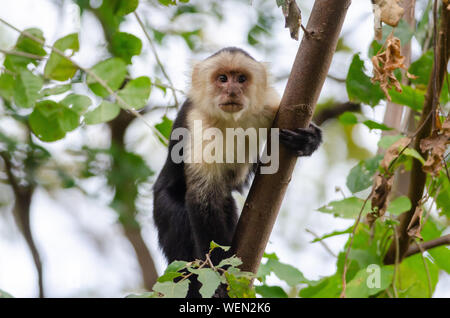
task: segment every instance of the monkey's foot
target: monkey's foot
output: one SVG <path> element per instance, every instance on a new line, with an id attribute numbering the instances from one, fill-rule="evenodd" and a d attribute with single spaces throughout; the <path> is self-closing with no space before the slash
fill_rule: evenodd
<path id="1" fill-rule="evenodd" d="M 280 138 L 280 142 L 284 144 L 288 148 L 294 152 L 298 156 L 310 156 L 319 146 L 322 140 L 322 132 L 320 128 L 312 123 L 311 122 L 308 128 L 298 128 L 293 130 L 285 129 L 281 129 L 279 134 Z"/>

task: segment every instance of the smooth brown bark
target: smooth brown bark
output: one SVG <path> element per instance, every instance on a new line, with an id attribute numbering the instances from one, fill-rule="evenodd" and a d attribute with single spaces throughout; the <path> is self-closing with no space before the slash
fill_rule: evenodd
<path id="1" fill-rule="evenodd" d="M 308 127 L 310 121 L 333 56 L 345 16 L 351 0 L 316 0 L 306 28 L 308 32 L 303 37 L 288 80 L 273 127 L 293 129 L 299 127 Z M 241 269 L 246 271 L 257 272 L 262 257 L 293 171 L 297 158 L 280 144 L 278 173 L 272 174 L 257 174 L 252 184 L 240 218 L 232 244 L 232 248 L 243 261 Z"/>
<path id="2" fill-rule="evenodd" d="M 405 254 L 405 257 L 407 257 L 418 253 L 421 252 L 421 248 L 423 250 L 428 250 L 437 247 L 445 245 L 450 245 L 450 234 L 443 236 L 426 242 L 420 243 L 420 249 L 418 245 L 412 245 L 410 246 Z"/>

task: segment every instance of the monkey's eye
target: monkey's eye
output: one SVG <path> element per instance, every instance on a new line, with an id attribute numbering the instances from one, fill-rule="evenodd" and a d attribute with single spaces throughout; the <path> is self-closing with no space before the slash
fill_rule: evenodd
<path id="1" fill-rule="evenodd" d="M 227 82 L 227 80 L 228 80 L 226 75 L 219 75 L 218 80 L 223 83 Z"/>
<path id="2" fill-rule="evenodd" d="M 240 83 L 244 83 L 247 79 L 248 78 L 244 75 L 240 75 L 238 78 L 238 82 Z"/>

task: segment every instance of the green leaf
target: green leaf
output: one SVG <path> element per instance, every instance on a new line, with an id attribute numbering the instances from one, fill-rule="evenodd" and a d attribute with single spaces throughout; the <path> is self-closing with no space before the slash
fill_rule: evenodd
<path id="1" fill-rule="evenodd" d="M 320 237 L 316 238 L 310 242 L 313 243 L 318 242 L 327 238 L 336 236 L 346 234 L 348 234 L 352 232 L 353 226 L 350 227 L 344 230 L 340 231 L 334 231 L 330 233 L 324 235 Z"/>
<path id="2" fill-rule="evenodd" d="M 229 293 L 230 298 L 254 298 L 256 297 L 254 289 L 251 288 L 251 279 L 247 277 L 243 276 L 236 276 L 231 273 L 227 271 L 224 274 L 226 278 L 227 282 L 229 286 L 229 290 L 228 295 Z"/>
<path id="3" fill-rule="evenodd" d="M 43 85 L 43 81 L 41 77 L 35 75 L 27 69 L 21 69 L 19 74 L 16 77 L 14 91 L 14 100 L 17 105 L 21 107 L 28 108 L 32 107 L 39 96 L 39 92 Z"/>
<path id="4" fill-rule="evenodd" d="M 372 295 L 374 295 L 384 290 L 389 287 L 392 282 L 394 271 L 393 266 L 381 266 L 383 267 L 377 265 L 365 268 L 360 270 L 351 281 L 347 283 L 346 292 L 346 298 L 366 298 Z"/>
<path id="5" fill-rule="evenodd" d="M 439 192 L 436 197 L 436 204 L 438 209 L 440 209 L 441 214 L 447 216 L 445 217 L 450 218 L 450 182 L 448 179 L 447 175 L 443 172 L 441 172 L 439 177 L 441 188 Z"/>
<path id="6" fill-rule="evenodd" d="M 412 74 L 418 77 L 411 79 L 411 83 L 415 84 L 416 88 L 425 91 L 431 76 L 431 73 L 434 62 L 434 54 L 432 50 L 429 50 L 422 55 L 418 60 L 412 63 L 408 71 Z M 444 80 L 443 85 L 441 92 L 440 98 L 441 104 L 445 104 L 449 102 L 450 98 L 450 92 L 448 86 L 448 81 Z"/>
<path id="7" fill-rule="evenodd" d="M 92 103 L 91 99 L 88 96 L 76 94 L 68 94 L 64 99 L 60 101 L 60 103 L 71 109 L 73 111 L 80 115 L 84 114 L 85 112 Z"/>
<path id="8" fill-rule="evenodd" d="M 445 270 L 450 275 L 450 250 L 448 246 L 438 246 L 426 251 L 431 255 L 432 260 L 440 269 Z M 433 219 L 429 218 L 422 228 L 421 234 L 426 242 L 427 241 L 440 237 L 445 227 L 439 224 Z"/>
<path id="9" fill-rule="evenodd" d="M 394 103 L 407 106 L 417 111 L 421 111 L 423 107 L 425 99 L 425 94 L 421 91 L 413 88 L 409 86 L 401 85 L 402 89 L 402 92 L 399 92 L 392 88 L 388 91 L 391 98 Z"/>
<path id="10" fill-rule="evenodd" d="M 349 174 L 347 177 L 346 185 L 352 193 L 355 193 L 366 189 L 370 187 L 373 183 L 373 177 L 378 169 L 379 164 L 383 157 L 382 155 L 377 155 L 375 157 L 360 161 L 356 166 L 351 169 Z"/>
<path id="11" fill-rule="evenodd" d="M 204 298 L 211 298 L 214 294 L 216 290 L 219 286 L 221 281 L 220 276 L 217 272 L 210 268 L 193 269 L 189 268 L 189 271 L 193 272 L 193 273 L 198 275 L 197 279 L 202 285 L 199 291 L 203 299 Z"/>
<path id="12" fill-rule="evenodd" d="M 374 39 L 371 43 L 370 48 L 369 46 L 368 56 L 370 59 L 374 56 L 379 53 L 379 52 L 382 48 L 382 45 L 375 40 Z"/>
<path id="13" fill-rule="evenodd" d="M 268 260 L 273 271 L 276 276 L 280 279 L 286 282 L 291 287 L 295 286 L 301 283 L 307 283 L 308 281 L 304 276 L 301 271 L 294 267 L 290 265 L 282 263 L 278 261 L 272 260 Z"/>
<path id="14" fill-rule="evenodd" d="M 119 16 L 123 16 L 135 11 L 137 9 L 139 2 L 139 0 L 119 0 L 114 11 L 115 14 Z"/>
<path id="15" fill-rule="evenodd" d="M 365 268 L 370 265 L 372 264 L 381 265 L 382 261 L 382 259 L 371 250 L 355 248 L 352 248 L 349 253 L 348 258 L 349 260 L 353 260 L 357 262 L 360 269 Z"/>
<path id="16" fill-rule="evenodd" d="M 438 280 L 439 270 L 438 266 L 426 258 L 422 259 L 422 255 L 416 254 L 403 259 L 399 266 L 397 282 L 396 284 L 399 296 L 403 298 L 422 298 L 431 297 Z M 430 283 L 428 280 L 428 275 L 424 265 L 424 259 L 427 264 L 430 277 Z M 431 296 L 428 287 L 429 282 L 431 286 Z"/>
<path id="17" fill-rule="evenodd" d="M 31 129 L 36 136 L 43 141 L 49 142 L 58 140 L 64 137 L 66 133 L 78 127 L 79 121 L 79 115 L 70 109 L 59 103 L 50 100 L 46 100 L 37 103 L 33 111 L 28 118 Z"/>
<path id="18" fill-rule="evenodd" d="M 379 123 L 369 119 L 361 114 L 359 114 L 352 112 L 347 111 L 340 115 L 338 119 L 341 124 L 346 125 L 354 125 L 358 123 L 362 123 L 370 129 L 391 130 L 391 128 L 386 126 L 386 125 Z"/>
<path id="19" fill-rule="evenodd" d="M 53 95 L 58 95 L 66 92 L 72 88 L 71 84 L 66 84 L 64 85 L 59 85 L 51 87 L 46 88 L 41 91 L 40 94 L 43 97 L 45 97 Z"/>
<path id="20" fill-rule="evenodd" d="M 403 155 L 409 156 L 414 158 L 418 160 L 423 164 L 425 163 L 425 161 L 424 159 L 415 149 L 411 148 L 407 148 L 403 151 Z"/>
<path id="21" fill-rule="evenodd" d="M 381 137 L 377 145 L 382 148 L 387 149 L 393 144 L 400 139 L 406 137 L 402 135 L 387 135 Z"/>
<path id="22" fill-rule="evenodd" d="M 10 102 L 12 97 L 13 97 L 14 91 L 14 77 L 10 74 L 6 73 L 2 73 L 1 75 L 0 73 L 0 96 L 6 100 Z"/>
<path id="23" fill-rule="evenodd" d="M 162 118 L 162 121 L 154 126 L 163 136 L 167 138 L 167 140 L 170 140 L 170 136 L 172 129 L 173 123 L 165 114 Z M 160 141 L 164 143 L 164 142 L 161 138 L 157 137 L 161 140 Z"/>
<path id="24" fill-rule="evenodd" d="M 412 83 L 417 84 L 427 85 L 430 78 L 431 73 L 434 61 L 434 55 L 432 50 L 428 50 L 430 51 L 425 52 L 421 57 L 410 65 L 408 72 L 417 77 L 417 78 L 410 79 Z"/>
<path id="25" fill-rule="evenodd" d="M 111 42 L 111 49 L 114 55 L 123 59 L 127 64 L 131 64 L 131 57 L 141 54 L 142 44 L 141 40 L 137 37 L 131 34 L 123 32 L 116 32 L 113 36 Z"/>
<path id="26" fill-rule="evenodd" d="M 94 73 L 104 81 L 114 91 L 118 89 L 124 81 L 127 70 L 126 69 L 126 64 L 122 59 L 115 57 L 99 62 L 90 70 Z M 103 97 L 107 97 L 109 93 L 106 88 L 105 88 L 92 77 L 93 76 L 87 75 L 87 83 L 90 89 L 97 95 Z"/>
<path id="27" fill-rule="evenodd" d="M 142 76 L 128 82 L 124 88 L 117 93 L 127 104 L 135 109 L 139 109 L 145 107 L 150 94 L 151 88 L 151 82 L 149 78 L 145 76 Z M 124 105 L 123 108 L 127 108 Z"/>
<path id="28" fill-rule="evenodd" d="M 120 111 L 120 107 L 117 104 L 106 101 L 103 101 L 98 107 L 91 111 L 86 113 L 84 116 L 84 122 L 88 125 L 92 125 L 106 122 L 111 120 L 118 116 Z"/>
<path id="29" fill-rule="evenodd" d="M 378 83 L 374 84 L 371 81 L 370 77 L 364 73 L 364 62 L 360 58 L 358 54 L 355 54 L 354 56 L 347 75 L 346 83 L 346 87 L 349 98 L 351 101 L 360 102 L 367 104 L 371 106 L 375 106 L 385 97 Z"/>
<path id="30" fill-rule="evenodd" d="M 53 50 L 45 66 L 44 72 L 44 76 L 58 81 L 65 81 L 73 77 L 77 71 L 77 67 L 70 61 L 56 53 Z M 73 33 L 59 39 L 54 43 L 54 47 L 59 50 L 63 52 L 67 50 L 72 50 L 72 56 L 74 52 L 79 51 L 79 42 L 77 33 Z"/>
<path id="31" fill-rule="evenodd" d="M 263 282 L 266 276 L 271 272 L 272 272 L 280 279 L 286 282 L 290 286 L 295 286 L 301 283 L 305 283 L 310 282 L 304 276 L 301 271 L 291 265 L 280 262 L 277 258 L 269 258 L 265 264 L 261 264 L 258 272 L 257 277 L 261 278 Z"/>
<path id="32" fill-rule="evenodd" d="M 342 290 L 342 278 L 340 274 L 336 274 L 325 278 L 321 280 L 309 283 L 309 286 L 300 290 L 299 296 L 305 298 L 338 298 Z"/>
<path id="33" fill-rule="evenodd" d="M 367 126 L 370 130 L 375 129 L 379 129 L 384 131 L 391 130 L 393 129 L 381 123 L 376 122 L 372 120 L 366 120 L 362 122 L 365 126 Z"/>
<path id="34" fill-rule="evenodd" d="M 159 3 L 165 6 L 174 5 L 176 5 L 176 0 L 158 0 Z"/>
<path id="35" fill-rule="evenodd" d="M 228 251 L 230 248 L 230 246 L 224 246 L 220 245 L 213 241 L 211 241 L 210 244 L 210 252 L 216 248 L 219 248 L 225 251 Z"/>
<path id="36" fill-rule="evenodd" d="M 357 217 L 362 207 L 364 200 L 354 197 L 350 197 L 342 200 L 337 201 L 333 201 L 322 207 L 318 209 L 318 211 L 332 214 L 337 217 L 353 219 Z M 370 202 L 367 202 L 364 208 L 362 215 L 364 215 L 370 211 Z"/>
<path id="37" fill-rule="evenodd" d="M 288 298 L 288 296 L 284 290 L 281 287 L 277 286 L 268 286 L 264 284 L 265 285 L 255 286 L 255 292 L 265 298 Z"/>
<path id="38" fill-rule="evenodd" d="M 410 199 L 406 196 L 400 196 L 395 199 L 391 202 L 390 202 L 388 208 L 387 206 L 387 211 L 392 214 L 395 215 L 399 215 L 404 212 L 409 211 L 411 208 L 411 203 Z"/>
<path id="39" fill-rule="evenodd" d="M 168 281 L 164 282 L 158 282 L 153 286 L 153 290 L 161 294 L 163 298 L 185 298 L 187 294 L 189 286 L 190 281 L 187 279 L 176 283 Z"/>
<path id="40" fill-rule="evenodd" d="M 173 281 L 173 279 L 179 277 L 183 275 L 180 271 L 186 267 L 187 263 L 186 261 L 173 261 L 173 262 L 169 264 L 164 273 L 164 274 L 159 277 L 157 281 L 160 282 Z"/>
<path id="41" fill-rule="evenodd" d="M 42 44 L 31 39 L 23 35 L 20 35 L 13 50 L 15 50 L 28 53 L 40 56 L 44 56 L 48 53 L 44 49 Z M 32 58 L 10 55 L 5 56 L 4 64 L 5 68 L 15 72 L 19 71 L 26 68 L 28 64 L 32 63 L 37 66 L 38 61 Z M 24 31 L 43 41 L 45 40 L 43 34 L 42 30 L 35 28 L 25 29 Z"/>
<path id="42" fill-rule="evenodd" d="M 239 258 L 235 256 L 234 256 L 227 258 L 220 261 L 220 262 L 217 266 L 217 267 L 221 267 L 229 265 L 230 266 L 237 267 L 242 264 L 242 260 Z"/>

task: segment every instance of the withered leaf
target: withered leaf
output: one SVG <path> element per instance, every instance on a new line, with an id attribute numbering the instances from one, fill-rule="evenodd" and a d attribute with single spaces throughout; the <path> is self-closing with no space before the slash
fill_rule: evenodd
<path id="1" fill-rule="evenodd" d="M 368 215 L 367 221 L 371 224 L 375 221 L 375 219 L 379 217 L 383 217 L 386 211 L 388 205 L 389 199 L 389 195 L 391 191 L 394 178 L 393 179 L 393 175 L 383 175 L 379 173 L 374 177 L 374 182 L 372 196 L 371 200 L 372 208 L 372 213 Z"/>
<path id="2" fill-rule="evenodd" d="M 301 19 L 301 11 L 297 4 L 295 0 L 285 0 L 282 4 L 282 11 L 285 18 L 285 28 L 289 28 L 290 32 L 291 38 L 298 40 L 298 35 L 302 20 Z"/>
<path id="3" fill-rule="evenodd" d="M 398 92 L 402 92 L 401 84 L 394 75 L 394 71 L 399 68 L 406 69 L 406 66 L 404 65 L 405 57 L 401 55 L 401 43 L 399 38 L 395 37 L 391 34 L 386 40 L 385 45 L 386 49 L 377 53 L 377 54 L 372 57 L 373 71 L 372 83 L 379 82 L 380 86 L 388 100 L 392 101 L 388 91 L 391 87 L 395 87 Z"/>
<path id="4" fill-rule="evenodd" d="M 379 17 L 375 16 L 375 20 L 379 20 L 393 27 L 397 26 L 405 11 L 399 4 L 400 0 L 374 0 L 373 3 L 374 11 L 374 15 L 378 13 Z"/>
<path id="5" fill-rule="evenodd" d="M 423 210 L 421 206 L 417 206 L 415 210 L 414 214 L 407 228 L 408 235 L 412 238 L 416 238 L 423 239 L 420 233 L 421 231 Z"/>
<path id="6" fill-rule="evenodd" d="M 411 140 L 411 138 L 407 137 L 403 137 L 390 146 L 386 151 L 385 155 L 380 164 L 380 166 L 385 170 L 383 171 L 388 171 L 390 167 L 392 161 L 396 159 L 400 154 L 401 151 L 410 144 Z"/>
<path id="7" fill-rule="evenodd" d="M 427 159 L 422 168 L 423 171 L 432 175 L 433 176 L 438 176 L 440 171 L 443 166 L 444 161 L 444 157 L 446 150 L 448 144 L 450 144 L 450 114 L 441 126 L 441 129 L 437 128 L 433 131 L 430 137 L 425 138 L 421 140 L 420 145 L 421 151 L 424 152 L 430 151 L 429 155 Z"/>

